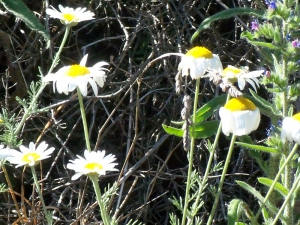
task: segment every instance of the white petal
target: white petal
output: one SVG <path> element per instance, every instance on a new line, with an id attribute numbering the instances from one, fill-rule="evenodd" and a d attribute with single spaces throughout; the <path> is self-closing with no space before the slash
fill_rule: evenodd
<path id="1" fill-rule="evenodd" d="M 245 86 L 245 82 L 246 83 L 244 79 L 242 78 L 238 78 L 238 85 L 240 90 L 243 90 Z"/>
<path id="2" fill-rule="evenodd" d="M 88 54 L 86 54 L 82 59 L 80 63 L 80 66 L 85 66 L 87 61 Z"/>

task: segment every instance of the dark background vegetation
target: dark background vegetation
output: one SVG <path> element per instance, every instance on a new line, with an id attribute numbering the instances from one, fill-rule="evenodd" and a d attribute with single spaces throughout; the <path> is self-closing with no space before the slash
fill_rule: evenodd
<path id="1" fill-rule="evenodd" d="M 149 1 L 127 0 L 119 1 L 49 0 L 49 4 L 58 9 L 58 4 L 73 7 L 86 7 L 95 13 L 95 20 L 80 23 L 73 28 L 61 57 L 60 63 L 54 71 L 62 66 L 79 63 L 84 54 L 88 53 L 88 67 L 100 61 L 110 62 L 106 84 L 99 92 L 99 96 L 94 97 L 91 90 L 88 97 L 84 99 L 90 133 L 91 148 L 104 149 L 109 153 L 115 154 L 118 160 L 118 167 L 120 171 L 128 155 L 128 169 L 134 168 L 130 176 L 126 177 L 122 198 L 128 197 L 125 204 L 119 211 L 119 224 L 126 224 L 129 219 L 137 219 L 145 224 L 168 224 L 170 212 L 180 214 L 168 199 L 173 196 L 184 197 L 188 161 L 180 138 L 169 135 L 166 139 L 162 124 L 169 125 L 171 120 L 179 121 L 183 95 L 176 95 L 174 87 L 177 68 L 180 58 L 173 56 L 162 59 L 147 67 L 149 62 L 164 53 L 177 52 L 184 53 L 193 46 L 204 46 L 220 56 L 223 65 L 248 66 L 252 69 L 259 69 L 259 58 L 254 48 L 239 38 L 242 30 L 247 29 L 252 18 L 240 17 L 247 27 L 241 25 L 235 18 L 214 22 L 210 29 L 203 31 L 192 44 L 190 38 L 204 19 L 228 7 L 256 7 L 255 2 L 243 0 L 212 1 L 208 0 L 155 0 Z M 46 205 L 55 207 L 58 224 L 99 224 L 99 213 L 91 183 L 84 178 L 74 182 L 70 180 L 73 172 L 66 169 L 66 164 L 78 154 L 82 155 L 85 143 L 78 102 L 71 94 L 67 96 L 53 93 L 52 85 L 48 85 L 39 100 L 40 109 L 51 105 L 52 112 L 37 114 L 28 119 L 20 137 L 25 145 L 40 138 L 56 148 L 52 158 L 44 161 L 41 176 L 48 178 L 43 183 Z M 27 90 L 31 82 L 39 80 L 39 68 L 46 74 L 63 36 L 64 26 L 57 19 L 50 19 L 48 28 L 52 39 L 51 49 L 45 49 L 45 44 L 40 36 L 26 27 L 24 23 L 8 13 L 0 16 L 0 71 L 2 82 L 0 89 L 2 106 L 20 118 L 23 112 L 15 100 L 16 95 L 22 98 L 28 97 Z M 231 199 L 239 197 L 255 207 L 255 200 L 236 185 L 235 179 L 243 180 L 255 186 L 256 176 L 261 172 L 246 151 L 236 147 L 216 217 L 216 224 L 226 224 L 227 205 Z M 43 224 L 37 215 L 40 209 L 38 204 L 31 200 L 37 196 L 32 194 L 32 178 L 28 170 L 10 168 L 16 192 L 24 195 L 29 202 L 25 204 L 28 218 L 36 217 L 27 224 Z M 200 174 L 204 174 L 208 157 L 207 140 L 197 140 L 194 166 Z M 223 93 L 207 79 L 202 79 L 198 106 Z M 0 224 L 10 224 L 15 221 L 12 202 L 6 193 L 0 204 Z M 39 16 L 41 24 L 46 24 L 45 13 L 45 1 L 26 0 L 26 5 Z M 225 159 L 230 141 L 222 135 L 215 156 L 215 164 Z M 213 200 L 211 192 L 207 188 L 203 198 L 205 203 L 200 215 L 206 222 Z M 121 178 L 118 173 L 111 173 L 100 178 L 101 189 Z M 268 122 L 263 122 L 258 132 L 253 134 L 254 139 L 259 141 L 265 138 L 264 128 Z M 208 184 L 217 186 L 219 178 L 212 173 Z M 192 93 L 194 89 L 194 81 L 188 80 L 188 90 Z M 112 204 L 113 212 L 119 196 L 114 196 Z M 52 118 L 56 119 L 47 128 L 46 125 Z"/>

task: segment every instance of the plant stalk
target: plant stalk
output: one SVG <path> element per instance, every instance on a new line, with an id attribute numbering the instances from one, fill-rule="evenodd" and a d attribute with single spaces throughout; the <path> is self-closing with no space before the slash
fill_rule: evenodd
<path id="1" fill-rule="evenodd" d="M 232 135 L 232 137 L 229 149 L 226 160 L 224 166 L 220 181 L 219 185 L 215 198 L 213 205 L 213 207 L 209 216 L 209 218 L 207 224 L 207 225 L 211 225 L 214 217 L 215 211 L 216 211 L 219 200 L 220 195 L 222 191 L 222 188 L 225 178 L 230 162 L 231 157 L 233 152 L 235 140 L 236 140 L 236 136 L 234 135 Z"/>
<path id="2" fill-rule="evenodd" d="M 83 99 L 80 91 L 78 87 L 77 88 L 77 93 L 80 106 L 80 108 L 82 119 L 84 131 L 85 138 L 87 150 L 90 152 L 91 152 L 91 148 L 89 138 L 88 128 L 86 118 L 85 110 L 83 102 Z"/>
<path id="3" fill-rule="evenodd" d="M 188 174 L 186 188 L 185 199 L 183 212 L 182 223 L 180 224 L 185 225 L 186 225 L 187 213 L 188 206 L 189 202 L 189 195 L 191 184 L 191 177 L 193 165 L 194 146 L 195 144 L 195 135 L 196 115 L 198 102 L 198 98 L 200 87 L 200 78 L 199 78 L 197 79 L 196 80 L 196 87 L 194 101 L 193 109 L 192 126 L 192 134 L 191 141 L 190 150 L 188 154 L 189 167 L 188 168 Z"/>

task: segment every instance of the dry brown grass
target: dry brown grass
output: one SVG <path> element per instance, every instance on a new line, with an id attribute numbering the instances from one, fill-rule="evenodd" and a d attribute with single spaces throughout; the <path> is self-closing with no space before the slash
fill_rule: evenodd
<path id="1" fill-rule="evenodd" d="M 239 34 L 244 27 L 234 19 L 219 21 L 213 24 L 211 29 L 205 31 L 191 44 L 190 39 L 202 20 L 215 13 L 224 9 L 220 2 L 203 0 L 165 0 L 141 1 L 135 0 L 117 1 L 95 1 L 73 0 L 59 1 L 53 0 L 48 3 L 57 8 L 58 3 L 72 7 L 85 6 L 96 13 L 96 20 L 80 24 L 72 29 L 71 35 L 61 57 L 60 66 L 79 62 L 85 52 L 89 54 L 88 64 L 92 65 L 96 62 L 104 60 L 110 63 L 106 85 L 100 91 L 99 96 L 85 98 L 85 103 L 92 147 L 116 154 L 121 171 L 126 159 L 128 164 L 122 173 L 113 173 L 99 179 L 101 188 L 117 180 L 124 185 L 122 191 L 112 199 L 111 206 L 114 213 L 119 199 L 121 208 L 117 209 L 119 224 L 126 224 L 129 219 L 137 219 L 145 224 L 168 224 L 170 212 L 178 213 L 168 198 L 184 196 L 187 161 L 180 138 L 166 135 L 162 128 L 162 123 L 169 124 L 171 120 L 179 120 L 182 106 L 182 96 L 175 94 L 174 83 L 179 58 L 173 56 L 156 62 L 150 66 L 146 67 L 151 60 L 165 53 L 172 52 L 186 52 L 191 46 L 202 45 L 219 54 L 224 65 L 232 65 L 256 67 L 258 63 L 255 50 L 244 41 L 239 39 Z M 51 106 L 51 112 L 34 115 L 27 121 L 20 137 L 26 144 L 39 138 L 56 147 L 54 158 L 43 163 L 41 176 L 46 179 L 43 183 L 44 197 L 50 210 L 54 209 L 59 220 L 56 224 L 99 224 L 99 213 L 91 183 L 84 179 L 74 182 L 70 181 L 71 171 L 66 170 L 66 163 L 77 154 L 82 154 L 85 144 L 81 119 L 77 99 L 70 96 L 54 94 L 50 84 L 45 90 L 39 101 L 40 108 Z M 30 30 L 12 15 L 1 16 L 0 71 L 2 79 L 2 106 L 19 116 L 23 113 L 13 98 L 17 96 L 25 98 L 31 81 L 37 81 L 38 66 L 45 74 L 51 64 L 51 58 L 56 51 L 62 38 L 64 27 L 59 21 L 50 18 L 49 27 L 52 39 L 52 45 L 50 51 L 45 48 L 40 36 Z M 217 215 L 217 224 L 223 224 L 226 216 L 226 203 L 235 196 L 250 200 L 235 186 L 234 179 L 251 180 L 256 168 L 252 161 L 243 151 L 236 153 L 226 183 Z M 13 174 L 17 193 L 23 194 L 29 202 L 23 205 L 29 219 L 29 210 L 35 210 L 31 217 L 36 217 L 28 224 L 43 224 L 37 214 L 40 208 L 33 199 L 37 197 L 31 190 L 31 176 L 27 170 L 22 174 L 14 168 L 8 168 Z M 206 140 L 197 140 L 195 166 L 201 175 L 205 169 L 207 157 Z M 199 107 L 215 96 L 221 94 L 208 80 L 202 80 Z M 9 224 L 15 221 L 12 203 L 8 200 L 1 203 L 0 224 Z M 45 9 L 43 5 L 42 1 L 27 1 L 28 7 L 39 14 L 41 23 L 45 24 Z M 205 204 L 200 216 L 205 219 L 210 210 L 213 198 L 208 190 L 204 196 Z M 227 139 L 222 138 L 215 159 L 215 163 L 223 160 L 226 154 Z M 233 7 L 249 5 L 248 1 L 222 1 L 226 6 Z M 208 180 L 210 184 L 216 185 L 219 180 L 215 177 Z M 193 91 L 194 82 L 189 81 L 189 92 Z M 243 17 L 243 21 L 249 24 L 249 18 Z M 20 176 L 24 176 L 24 184 L 21 184 Z M 8 194 L 2 197 L 9 198 Z"/>

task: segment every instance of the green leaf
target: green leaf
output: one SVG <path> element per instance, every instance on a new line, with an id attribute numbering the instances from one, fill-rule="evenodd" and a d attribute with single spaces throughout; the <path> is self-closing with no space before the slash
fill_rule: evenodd
<path id="1" fill-rule="evenodd" d="M 242 200 L 238 199 L 232 199 L 228 207 L 228 225 L 235 225 L 238 221 L 240 213 L 241 214 L 244 202 Z"/>
<path id="2" fill-rule="evenodd" d="M 195 138 L 199 139 L 200 138 L 206 138 L 211 136 L 217 133 L 217 132 L 219 125 L 220 121 L 219 120 L 215 120 L 213 121 L 207 121 L 200 123 L 196 124 L 195 129 Z M 190 128 L 191 136 L 192 134 L 192 128 Z"/>
<path id="3" fill-rule="evenodd" d="M 251 92 L 252 96 L 243 96 L 245 97 L 252 101 L 260 110 L 262 113 L 270 117 L 270 118 L 275 120 L 274 122 L 277 122 L 282 116 L 281 112 L 274 108 L 276 107 L 272 105 L 272 104 L 259 96 L 253 91 L 250 89 L 248 90 Z M 271 121 L 273 122 L 273 120 Z"/>
<path id="4" fill-rule="evenodd" d="M 166 133 L 168 133 L 168 134 L 180 137 L 183 137 L 183 130 L 181 129 L 169 126 L 163 124 L 162 126 Z"/>
<path id="5" fill-rule="evenodd" d="M 214 121 L 207 121 L 200 123 L 195 126 L 195 138 L 199 139 L 201 138 L 205 138 L 209 137 L 213 135 L 217 132 L 220 121 L 216 121 L 218 120 Z M 184 131 L 181 129 L 169 126 L 163 124 L 163 129 L 169 134 L 174 135 L 179 137 L 183 137 Z M 192 136 L 192 127 L 190 127 L 190 136 Z"/>
<path id="6" fill-rule="evenodd" d="M 280 47 L 279 47 L 275 45 L 274 45 L 271 43 L 264 42 L 258 41 L 252 41 L 248 39 L 248 42 L 252 44 L 252 45 L 261 46 L 259 47 L 264 47 L 275 50 L 279 50 L 282 48 Z"/>
<path id="7" fill-rule="evenodd" d="M 229 18 L 236 15 L 249 15 L 257 17 L 262 17 L 264 16 L 264 12 L 263 11 L 250 8 L 230 8 L 215 14 L 212 16 L 205 19 L 200 25 L 198 29 L 193 35 L 191 39 L 191 42 L 198 36 L 201 31 L 210 27 L 210 24 L 214 21 Z"/>
<path id="8" fill-rule="evenodd" d="M 201 107 L 196 113 L 196 123 L 197 123 L 201 122 L 205 120 L 214 114 L 214 112 L 226 103 L 227 95 L 225 94 L 214 98 Z"/>
<path id="9" fill-rule="evenodd" d="M 283 197 L 286 197 L 288 195 L 288 191 L 283 185 L 278 182 L 277 181 L 274 187 L 274 189 L 280 193 Z M 258 179 L 258 180 L 260 183 L 269 187 L 272 185 L 273 182 L 274 181 L 268 178 L 261 177 L 259 178 Z"/>
<path id="10" fill-rule="evenodd" d="M 242 181 L 237 181 L 236 180 L 237 184 L 250 193 L 262 203 L 264 200 L 263 196 L 256 190 L 248 184 Z M 266 204 L 266 205 L 275 215 L 278 211 L 278 210 L 274 205 L 269 202 L 271 201 L 267 201 Z"/>
<path id="11" fill-rule="evenodd" d="M 196 123 L 199 123 L 207 119 L 212 116 L 215 112 L 217 110 L 222 106 L 225 105 L 227 98 L 228 95 L 224 94 L 214 98 L 205 104 L 200 108 L 197 110 L 196 115 Z M 183 125 L 184 122 L 182 121 L 171 121 L 172 124 L 177 125 Z M 191 118 L 191 120 L 193 116 L 192 114 Z"/>
<path id="12" fill-rule="evenodd" d="M 260 151 L 272 153 L 280 153 L 280 150 L 278 150 L 274 148 L 267 147 L 260 145 L 249 144 L 241 142 L 236 142 L 236 144 L 246 148 L 248 148 Z"/>
<path id="13" fill-rule="evenodd" d="M 0 1 L 6 9 L 8 11 L 25 22 L 25 23 L 30 29 L 35 30 L 41 34 L 47 42 L 47 47 L 51 46 L 50 45 L 50 36 L 42 24 L 39 23 L 39 21 L 32 11 L 24 4 L 22 0 L 0 0 Z"/>

